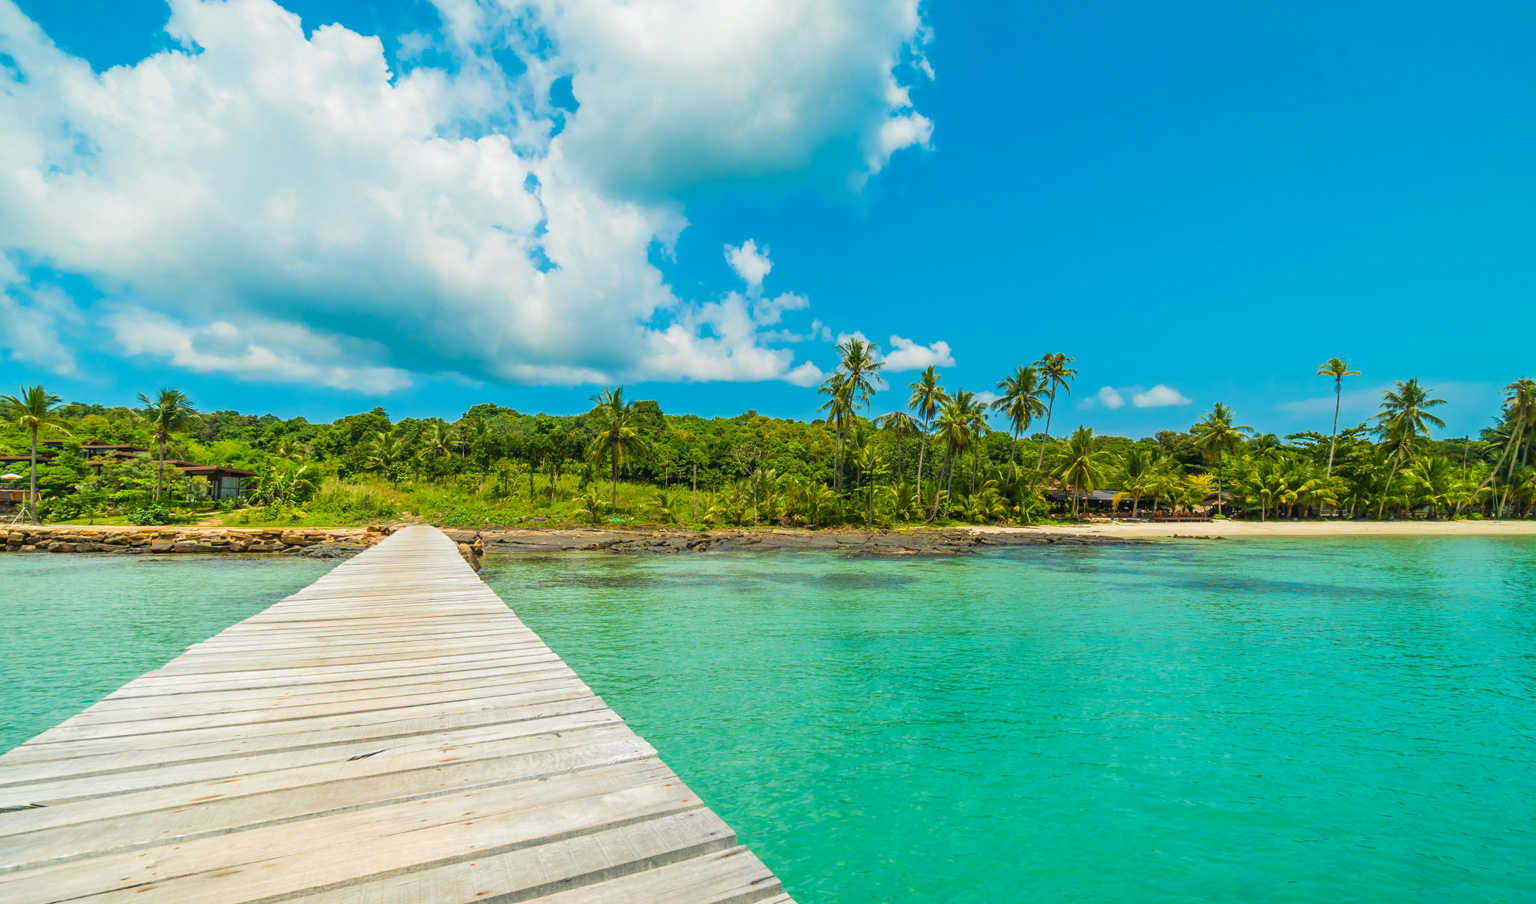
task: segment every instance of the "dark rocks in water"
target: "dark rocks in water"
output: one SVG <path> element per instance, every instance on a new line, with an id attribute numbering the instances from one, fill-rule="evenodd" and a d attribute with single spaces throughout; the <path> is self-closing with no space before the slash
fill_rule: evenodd
<path id="1" fill-rule="evenodd" d="M 330 541 L 302 547 L 293 546 L 283 550 L 282 554 L 287 556 L 320 559 L 345 559 L 350 558 L 367 549 L 367 545 Z"/>
<path id="2" fill-rule="evenodd" d="M 596 551 L 633 555 L 669 555 L 710 552 L 828 551 L 855 557 L 957 556 L 992 547 L 1126 545 L 1146 542 L 1134 539 L 1031 531 L 978 532 L 967 528 L 924 528 L 902 531 L 830 529 L 818 531 L 794 529 L 718 530 L 695 531 L 673 528 L 631 531 L 595 528 L 557 530 L 517 529 L 481 531 L 487 549 L 496 552 L 547 553 L 577 551 Z M 449 536 L 463 543 L 472 532 L 448 531 Z"/>

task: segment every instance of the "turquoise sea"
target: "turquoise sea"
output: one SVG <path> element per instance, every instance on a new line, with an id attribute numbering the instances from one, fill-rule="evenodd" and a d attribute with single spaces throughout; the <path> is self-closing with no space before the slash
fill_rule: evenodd
<path id="1" fill-rule="evenodd" d="M 779 874 L 800 904 L 868 902 L 1145 901 L 1536 901 L 1536 541 L 1522 538 L 1374 538 L 1184 542 L 1152 546 L 1013 550 L 950 560 L 848 560 L 817 553 L 636 558 L 571 556 L 492 559 L 485 578 Z M 326 566 L 307 562 L 215 563 L 0 556 L 0 676 L 6 746 L 58 720 L 122 681 L 308 581 Z"/>

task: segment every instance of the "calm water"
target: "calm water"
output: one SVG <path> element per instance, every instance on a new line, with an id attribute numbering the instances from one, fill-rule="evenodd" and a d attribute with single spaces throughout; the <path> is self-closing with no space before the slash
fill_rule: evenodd
<path id="1" fill-rule="evenodd" d="M 851 561 L 818 554 L 637 559 L 606 556 L 502 559 L 485 572 L 492 584 L 776 871 L 801 903 L 1080 901 L 1536 901 L 1536 541 L 1484 539 L 1231 541 L 1130 548 L 1029 550 L 944 561 Z M 328 565 L 306 561 L 144 560 L 0 556 L 0 750 L 58 721 L 121 683 L 317 577 Z"/>
<path id="2" fill-rule="evenodd" d="M 783 878 L 801 904 L 1048 901 L 1536 901 L 1536 541 L 1479 539 L 1367 540 L 1229 541 L 1118 549 L 1026 550 L 951 561 L 851 561 L 816 554 L 642 559 L 591 557 L 502 560 L 486 573 L 492 584 Z"/>
<path id="3" fill-rule="evenodd" d="M 192 645 L 255 613 L 314 581 L 335 563 L 303 559 L 265 559 L 230 557 L 160 558 L 0 554 L 0 753 L 63 721 L 145 671 L 159 667 Z"/>

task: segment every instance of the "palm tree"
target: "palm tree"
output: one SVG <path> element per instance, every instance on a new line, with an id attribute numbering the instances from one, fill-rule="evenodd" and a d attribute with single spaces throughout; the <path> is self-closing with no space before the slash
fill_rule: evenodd
<path id="1" fill-rule="evenodd" d="M 1240 449 L 1243 436 L 1252 434 L 1254 429 L 1245 425 L 1234 425 L 1232 411 L 1219 401 L 1202 421 L 1191 429 L 1196 445 L 1206 453 L 1215 455 L 1217 466 L 1217 505 L 1218 513 L 1222 512 L 1223 468 L 1225 454 Z"/>
<path id="2" fill-rule="evenodd" d="M 1057 389 L 1062 388 L 1070 395 L 1070 382 L 1077 376 L 1077 370 L 1068 366 L 1076 360 L 1061 353 L 1045 353 L 1035 365 L 1048 386 L 1047 395 L 1049 400 L 1047 404 L 1045 438 L 1049 439 L 1050 429 Z M 1042 442 L 1037 462 L 1037 471 L 1042 470 L 1046 444 Z"/>
<path id="3" fill-rule="evenodd" d="M 595 461 L 607 456 L 611 463 L 611 486 L 610 515 L 616 513 L 616 495 L 617 479 L 624 462 L 629 456 L 642 454 L 649 444 L 638 432 L 638 415 L 633 402 L 626 402 L 623 397 L 623 386 L 611 389 L 605 387 L 599 395 L 592 397 L 597 404 L 593 412 L 598 421 L 598 433 L 588 448 L 588 456 Z"/>
<path id="4" fill-rule="evenodd" d="M 1148 495 L 1154 477 L 1162 467 L 1162 457 L 1156 450 L 1133 445 L 1120 460 L 1120 464 L 1115 476 L 1120 489 L 1115 498 L 1116 504 L 1124 498 L 1131 498 L 1133 502 L 1132 519 L 1139 517 L 1139 501 L 1141 497 Z"/>
<path id="5" fill-rule="evenodd" d="M 1383 440 L 1382 445 L 1392 451 L 1392 464 L 1378 510 L 1378 518 L 1382 517 L 1394 477 L 1414 445 L 1422 438 L 1428 438 L 1430 424 L 1444 429 L 1445 422 L 1436 416 L 1426 410 L 1446 403 L 1444 399 L 1430 398 L 1432 391 L 1420 386 L 1416 378 L 1405 381 L 1396 381 L 1396 390 L 1384 390 L 1382 408 L 1372 419 L 1378 421 L 1376 431 Z"/>
<path id="6" fill-rule="evenodd" d="M 922 435 L 917 473 L 917 490 L 920 498 L 922 488 L 922 474 L 926 444 L 930 431 L 932 419 L 949 400 L 948 394 L 939 383 L 940 378 L 934 366 L 930 366 L 921 373 L 918 381 L 908 384 L 911 391 L 907 404 L 922 420 Z"/>
<path id="7" fill-rule="evenodd" d="M 396 438 L 390 429 L 376 433 L 367 447 L 368 459 L 390 482 L 392 486 L 396 485 L 396 476 L 393 469 L 406 454 L 404 441 Z"/>
<path id="8" fill-rule="evenodd" d="M 982 405 L 975 400 L 975 394 L 966 390 L 959 390 L 945 405 L 940 413 L 936 428 L 946 452 L 944 465 L 941 469 L 941 480 L 946 481 L 944 494 L 936 491 L 933 513 L 929 520 L 936 520 L 941 500 L 948 497 L 952 483 L 955 459 L 969 449 L 976 436 L 976 424 L 982 420 Z M 947 471 L 947 479 L 943 476 Z"/>
<path id="9" fill-rule="evenodd" d="M 903 434 L 907 429 L 917 430 L 917 423 L 905 411 L 892 411 L 878 419 L 878 424 L 883 428 L 891 429 L 895 432 L 896 460 L 895 469 L 899 483 L 903 472 L 902 465 L 902 442 Z"/>
<path id="10" fill-rule="evenodd" d="M 1072 515 L 1077 516 L 1081 494 L 1092 492 L 1105 482 L 1108 453 L 1097 448 L 1091 427 L 1079 426 L 1059 454 L 1052 474 L 1072 491 Z"/>
<path id="11" fill-rule="evenodd" d="M 884 383 L 878 372 L 886 366 L 877 356 L 877 344 L 854 336 L 836 346 L 841 358 L 839 369 L 834 378 L 840 374 L 842 378 L 832 392 L 827 392 L 825 383 L 822 391 L 834 397 L 822 408 L 841 409 L 842 418 L 838 418 L 838 450 L 835 461 L 837 486 L 840 492 L 842 487 L 842 447 L 847 425 L 852 422 L 860 406 L 869 407 L 876 391 L 875 384 Z M 837 389 L 843 397 L 840 401 Z"/>
<path id="12" fill-rule="evenodd" d="M 865 341 L 857 337 L 852 337 L 836 347 L 841 356 L 841 370 L 846 374 L 851 393 L 857 396 L 859 403 L 867 407 L 876 391 L 874 384 L 884 383 L 879 374 L 886 364 L 877 357 L 877 343 Z"/>
<path id="13" fill-rule="evenodd" d="M 1014 474 L 1015 453 L 1018 440 L 1034 419 L 1048 412 L 1041 398 L 1049 393 L 1040 380 L 1040 372 L 1033 367 L 1021 367 L 996 385 L 1002 394 L 991 405 L 992 409 L 1001 413 L 1006 417 L 1014 440 L 1010 447 L 1010 477 Z"/>
<path id="14" fill-rule="evenodd" d="M 866 528 L 872 527 L 873 521 L 874 497 L 878 477 L 889 473 L 884 457 L 872 443 L 864 443 L 854 455 L 854 462 L 866 484 L 867 500 Z"/>
<path id="15" fill-rule="evenodd" d="M 1343 377 L 1358 375 L 1362 372 L 1349 369 L 1348 361 L 1335 357 L 1329 360 L 1319 367 L 1316 375 L 1333 377 L 1336 382 L 1336 402 L 1333 426 L 1330 442 L 1330 453 L 1327 467 L 1326 476 L 1331 477 L 1331 473 L 1338 430 L 1338 422 L 1341 400 Z"/>
<path id="16" fill-rule="evenodd" d="M 1495 480 L 1500 469 L 1504 467 L 1506 459 L 1510 459 L 1506 489 L 1514 470 L 1514 462 L 1523 459 L 1518 453 L 1511 459 L 1511 453 L 1519 449 L 1523 442 L 1528 452 L 1536 423 L 1536 380 L 1521 378 L 1505 386 L 1507 394 L 1504 405 L 1505 423 L 1508 433 L 1504 449 L 1496 463 L 1478 489 L 1491 483 Z"/>
<path id="17" fill-rule="evenodd" d="M 157 445 L 158 459 L 155 500 L 159 500 L 162 496 L 166 446 L 175 432 L 187 429 L 201 419 L 190 398 L 179 390 L 162 388 L 153 400 L 143 393 L 137 395 L 143 407 L 140 412 L 147 424 Z"/>
<path id="18" fill-rule="evenodd" d="M 842 453 L 845 428 L 854 414 L 854 399 L 852 385 L 846 373 L 840 370 L 830 375 L 818 390 L 819 394 L 828 396 L 828 400 L 816 410 L 827 412 L 829 420 L 833 423 L 835 432 L 834 485 L 840 493 L 842 486 Z"/>
<path id="19" fill-rule="evenodd" d="M 6 396 L 0 399 L 8 419 L 30 434 L 31 457 L 29 475 L 29 499 L 23 503 L 23 513 L 29 513 L 34 524 L 41 524 L 38 503 L 37 465 L 38 434 L 41 429 L 52 427 L 68 434 L 63 428 L 64 420 L 57 414 L 61 398 L 57 395 L 49 393 L 40 385 L 27 386 L 22 385 L 19 396 Z"/>

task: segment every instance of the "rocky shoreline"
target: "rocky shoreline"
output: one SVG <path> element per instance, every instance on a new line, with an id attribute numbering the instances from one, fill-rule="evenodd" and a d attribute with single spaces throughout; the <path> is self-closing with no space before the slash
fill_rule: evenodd
<path id="1" fill-rule="evenodd" d="M 346 557 L 361 551 L 391 532 L 390 528 L 371 527 L 366 529 L 306 529 L 171 527 L 105 527 L 13 525 L 0 530 L 5 552 L 108 553 L 136 555 L 271 553 L 322 558 Z"/>
<path id="2" fill-rule="evenodd" d="M 794 529 L 716 530 L 697 531 L 682 529 L 620 530 L 578 529 L 489 529 L 480 531 L 487 553 L 551 553 L 591 551 L 636 555 L 668 555 L 715 552 L 830 551 L 849 556 L 896 557 L 965 555 L 985 548 L 1037 546 L 1089 546 L 1141 544 L 1144 540 L 1042 531 L 1018 531 L 1003 533 L 980 533 L 968 528 L 920 528 L 900 531 L 880 530 L 828 529 L 815 531 Z M 467 543 L 475 531 L 447 530 L 449 537 Z"/>
<path id="3" fill-rule="evenodd" d="M 986 533 L 967 528 L 920 528 L 902 531 L 837 529 L 818 530 L 776 529 L 694 531 L 674 528 L 639 530 L 589 528 L 549 529 L 489 528 L 480 531 L 488 554 L 592 552 L 634 555 L 669 555 L 716 552 L 828 551 L 855 557 L 955 556 L 998 547 L 1127 545 L 1148 542 L 1138 539 L 1052 532 L 1047 530 Z M 15 526 L 0 529 L 0 549 L 7 552 L 92 553 L 143 555 L 194 554 L 275 554 L 328 558 L 349 558 L 392 533 L 397 525 L 373 526 L 363 529 L 284 529 L 268 528 Z M 462 544 L 473 538 L 474 530 L 449 529 L 444 532 Z"/>

